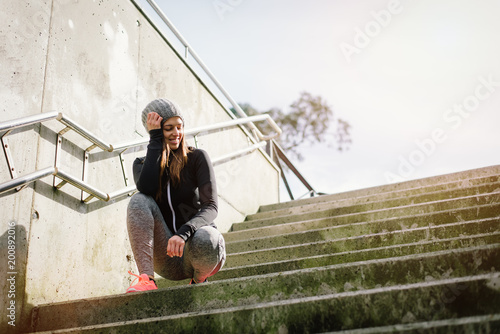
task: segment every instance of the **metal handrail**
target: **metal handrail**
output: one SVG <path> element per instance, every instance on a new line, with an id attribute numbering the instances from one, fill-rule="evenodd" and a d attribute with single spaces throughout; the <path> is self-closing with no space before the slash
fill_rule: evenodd
<path id="1" fill-rule="evenodd" d="M 102 191 L 101 191 L 85 182 L 79 179 L 68 174 L 60 169 L 56 169 L 56 173 L 55 176 L 72 185 L 79 189 L 80 189 L 88 193 L 93 197 L 95 197 L 101 200 L 106 202 L 110 199 L 108 194 Z M 87 202 L 91 199 L 91 197 L 84 201 Z"/>
<path id="2" fill-rule="evenodd" d="M 109 152 L 113 152 L 113 147 L 111 144 L 107 144 L 92 133 L 88 130 L 82 127 L 61 113 L 59 113 L 57 120 L 59 121 L 70 129 L 76 132 L 83 137 L 88 140 L 101 149 Z M 90 150 L 92 147 L 86 150 Z"/>
<path id="3" fill-rule="evenodd" d="M 155 11 L 160 18 L 168 27 L 178 40 L 185 48 L 185 58 L 187 58 L 189 53 L 192 57 L 203 70 L 229 102 L 240 117 L 245 118 L 248 116 L 226 90 L 209 69 L 186 40 L 167 17 L 154 0 L 146 0 L 154 11 Z M 249 124 L 253 133 L 257 136 L 260 141 L 267 141 L 275 137 L 264 136 L 258 128 L 251 121 Z M 135 0 L 130 0 L 139 8 L 141 8 L 140 4 Z M 159 33 L 166 39 L 166 38 L 158 28 Z"/>
<path id="4" fill-rule="evenodd" d="M 69 129 L 73 130 L 96 146 L 108 152 L 121 151 L 126 149 L 143 145 L 149 143 L 149 138 L 147 137 L 114 145 L 105 142 L 80 125 L 73 121 L 62 113 L 56 111 L 52 111 L 35 115 L 24 117 L 1 123 L 0 124 L 0 132 L 7 131 L 51 120 L 57 120 L 63 124 Z M 283 132 L 268 114 L 264 114 L 254 116 L 227 121 L 189 129 L 185 131 L 185 136 L 192 136 L 216 130 L 221 130 L 249 123 L 263 121 L 267 121 L 276 133 L 266 136 L 273 138 L 278 136 Z M 90 150 L 92 147 L 86 150 Z"/>
<path id="5" fill-rule="evenodd" d="M 149 138 L 143 138 L 131 142 L 114 145 L 108 144 L 103 141 L 86 129 L 59 112 L 52 111 L 35 115 L 20 118 L 5 122 L 0 123 L 0 132 L 5 132 L 1 137 L 3 138 L 13 130 L 52 120 L 57 120 L 66 126 L 64 133 L 71 129 L 94 144 L 85 151 L 89 151 L 91 148 L 98 147 L 108 152 L 119 151 L 123 151 L 129 148 L 140 146 L 149 142 Z M 132 193 L 136 191 L 136 186 L 129 186 L 114 192 L 106 193 L 75 177 L 63 171 L 57 165 L 52 167 L 48 167 L 10 180 L 0 184 L 0 194 L 16 188 L 24 187 L 28 184 L 45 177 L 51 175 L 63 180 L 63 184 L 68 183 L 89 194 L 89 196 L 83 201 L 87 203 L 94 197 L 106 202 Z M 195 128 L 186 131 L 185 135 L 190 136 L 194 136 L 216 130 L 221 130 L 252 122 L 263 121 L 267 121 L 276 132 L 273 137 L 281 134 L 281 130 L 270 116 L 266 114 L 237 119 Z M 214 165 L 227 161 L 261 148 L 266 145 L 266 142 L 261 142 L 246 148 L 218 158 L 213 160 Z"/>
<path id="6" fill-rule="evenodd" d="M 42 122 L 51 120 L 59 118 L 59 113 L 56 111 L 53 111 L 40 114 L 24 117 L 0 123 L 0 132 L 13 130 L 19 128 L 35 124 Z"/>
<path id="7" fill-rule="evenodd" d="M 70 175 L 56 167 L 48 167 L 13 179 L 0 184 L 0 194 L 22 186 L 24 186 L 50 175 L 57 177 L 68 183 L 89 194 L 89 196 L 83 201 L 87 203 L 94 197 L 106 202 L 131 194 L 137 191 L 136 185 L 132 185 L 110 193 L 106 193 Z M 218 158 L 213 160 L 211 164 L 215 165 L 230 160 L 248 153 L 260 148 L 266 144 L 264 141 L 260 143 Z"/>
<path id="8" fill-rule="evenodd" d="M 96 146 L 106 151 L 112 152 L 113 148 L 111 144 L 107 144 L 96 136 L 90 131 L 79 125 L 61 112 L 54 111 L 50 111 L 34 115 L 28 116 L 0 123 L 0 132 L 7 131 L 7 133 L 15 129 L 16 129 L 52 120 L 57 120 L 66 126 L 67 129 L 73 130 L 91 142 Z"/>
<path id="9" fill-rule="evenodd" d="M 53 167 L 49 167 L 15 178 L 0 184 L 0 194 L 11 190 L 20 187 L 25 186 L 30 183 L 47 176 L 51 175 L 55 175 L 57 172 L 57 168 Z"/>

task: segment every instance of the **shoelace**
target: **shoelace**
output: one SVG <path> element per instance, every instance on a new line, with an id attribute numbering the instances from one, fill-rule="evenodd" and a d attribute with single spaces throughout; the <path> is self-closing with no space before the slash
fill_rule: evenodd
<path id="1" fill-rule="evenodd" d="M 128 271 L 129 274 L 135 276 L 136 278 L 132 281 L 131 286 L 133 286 L 135 281 L 138 279 L 138 284 L 142 285 L 147 284 L 148 284 L 150 280 L 147 281 L 145 280 L 140 276 L 135 274 L 130 271 Z"/>

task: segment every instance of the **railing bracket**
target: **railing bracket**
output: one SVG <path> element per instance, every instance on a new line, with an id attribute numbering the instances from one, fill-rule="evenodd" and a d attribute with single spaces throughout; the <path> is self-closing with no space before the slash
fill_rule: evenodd
<path id="1" fill-rule="evenodd" d="M 11 129 L 7 131 L 2 135 L 2 137 L 0 138 L 2 138 L 8 135 L 12 132 L 12 129 Z"/>
<path id="2" fill-rule="evenodd" d="M 72 127 L 67 126 L 66 127 L 62 129 L 62 130 L 58 132 L 58 135 L 63 135 L 72 129 L 70 128 Z"/>
<path id="3" fill-rule="evenodd" d="M 96 144 L 94 144 L 90 146 L 84 151 L 89 152 L 95 148 L 98 147 Z"/>
<path id="4" fill-rule="evenodd" d="M 127 186 L 129 185 L 128 182 L 129 179 L 127 174 L 126 169 L 124 164 L 125 160 L 122 155 L 126 150 L 123 150 L 119 155 L 120 162 L 124 179 L 125 185 Z"/>
<path id="5" fill-rule="evenodd" d="M 17 178 L 17 172 L 14 166 L 13 159 L 12 157 L 10 147 L 7 138 L 3 138 L 6 136 L 2 136 L 1 140 L 3 149 L 4 151 L 8 166 L 10 174 L 12 179 Z"/>
<path id="6" fill-rule="evenodd" d="M 87 171 L 89 156 L 89 154 L 86 150 L 84 153 L 83 162 L 82 177 L 82 181 L 85 183 L 87 180 Z M 81 200 L 85 202 L 87 202 L 88 196 L 86 200 L 84 200 L 84 198 L 86 194 L 86 191 L 85 193 L 83 189 L 81 192 Z"/>
<path id="7" fill-rule="evenodd" d="M 1 138 L 2 145 L 6 159 L 11 177 L 12 179 L 16 179 L 17 177 L 17 171 L 15 167 L 14 166 L 13 157 L 12 157 L 10 148 L 9 143 L 6 137 L 11 131 L 9 129 Z M 16 191 L 20 191 L 26 187 L 26 185 L 22 185 L 24 186 L 16 187 Z"/>
<path id="8" fill-rule="evenodd" d="M 56 143 L 55 159 L 54 163 L 54 167 L 56 168 L 60 167 L 59 160 L 60 162 L 60 156 L 62 144 L 62 135 L 60 132 L 57 136 Z M 54 176 L 53 179 L 53 186 L 59 189 L 66 183 L 64 182 L 63 184 L 62 182 L 57 185 L 56 184 L 56 176 Z"/>
<path id="9" fill-rule="evenodd" d="M 60 189 L 66 184 L 67 184 L 67 181 L 63 180 L 61 182 L 56 185 L 54 185 L 55 188 L 59 190 Z M 56 178 L 56 176 L 53 177 Z"/>
<path id="10" fill-rule="evenodd" d="M 196 134 L 193 136 L 194 142 L 194 144 L 196 148 L 200 148 L 198 146 L 198 137 L 197 139 L 198 134 Z"/>
<path id="11" fill-rule="evenodd" d="M 82 201 L 85 203 L 87 203 L 95 197 L 93 195 L 89 195 L 88 197 L 84 199 L 82 197 Z"/>

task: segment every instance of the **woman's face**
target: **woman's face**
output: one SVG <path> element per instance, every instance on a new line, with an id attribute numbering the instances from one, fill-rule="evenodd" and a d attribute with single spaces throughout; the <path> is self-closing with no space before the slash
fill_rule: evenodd
<path id="1" fill-rule="evenodd" d="M 175 150 L 179 147 L 184 135 L 184 131 L 182 119 L 179 117 L 170 117 L 163 125 L 163 134 L 166 142 L 169 146 L 171 150 Z"/>

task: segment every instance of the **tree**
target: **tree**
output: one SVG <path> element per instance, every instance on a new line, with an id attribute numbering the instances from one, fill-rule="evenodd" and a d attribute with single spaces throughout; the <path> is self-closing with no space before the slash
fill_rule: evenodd
<path id="1" fill-rule="evenodd" d="M 335 147 L 340 151 L 346 150 L 352 142 L 350 134 L 351 125 L 345 120 L 338 118 L 334 119 L 333 111 L 324 99 L 320 96 L 314 96 L 307 92 L 302 92 L 299 98 L 291 104 L 289 112 L 284 112 L 278 108 L 274 108 L 266 112 L 273 118 L 283 131 L 282 135 L 275 139 L 285 151 L 289 155 L 294 157 L 301 161 L 304 158 L 300 152 L 299 147 L 304 144 L 327 143 L 329 147 Z M 250 105 L 246 103 L 239 106 L 250 116 L 255 115 L 262 114 Z M 256 124 L 264 135 L 273 131 L 267 123 L 260 122 Z M 336 129 L 332 131 L 330 127 L 336 123 Z"/>

